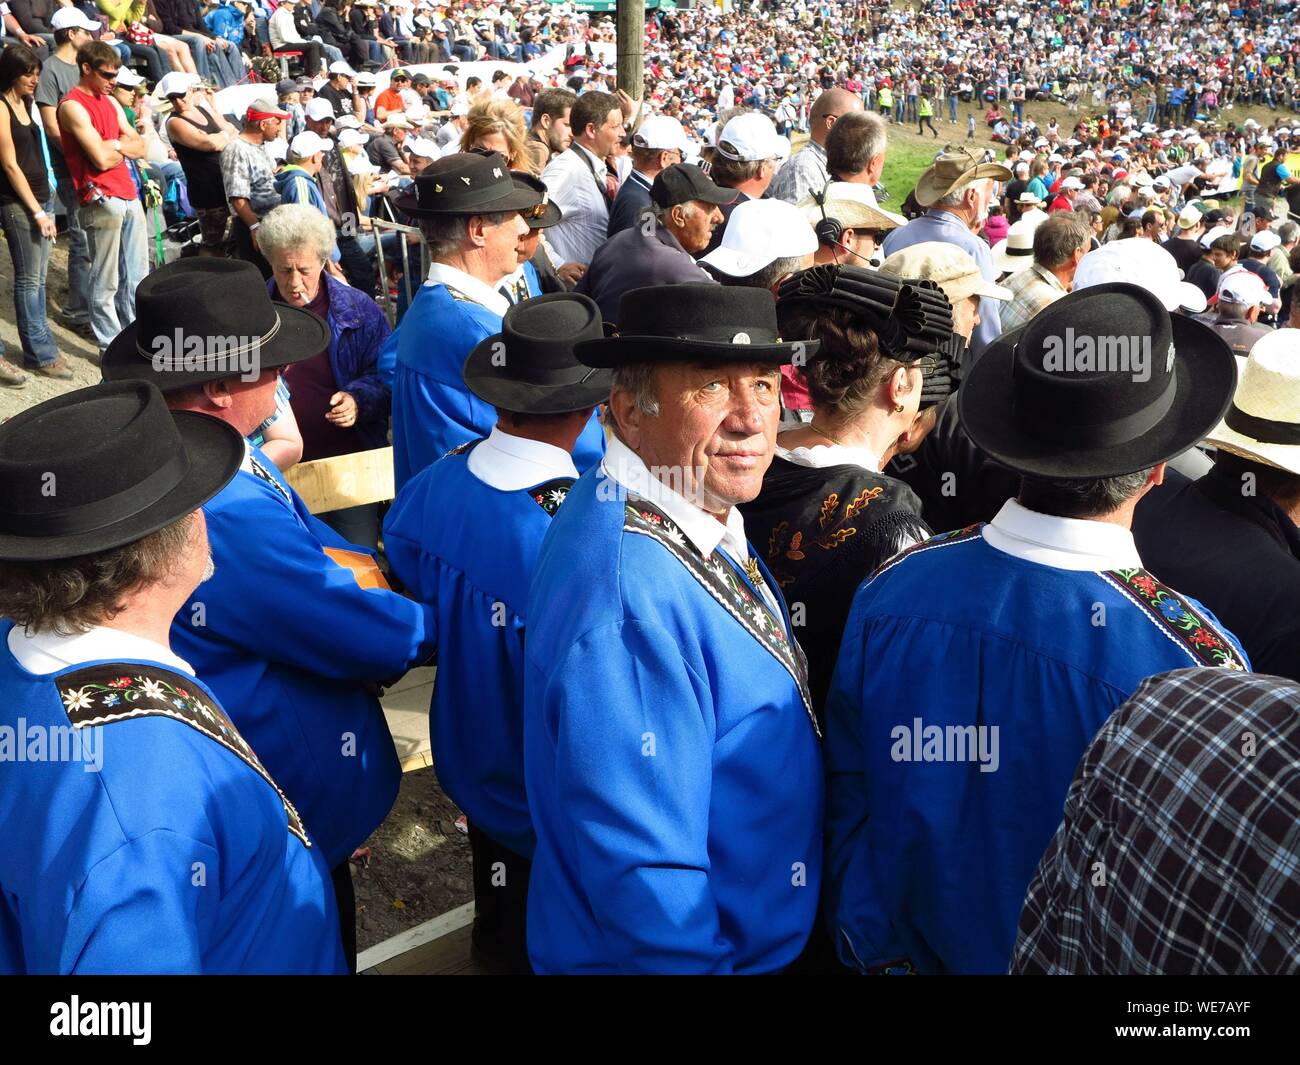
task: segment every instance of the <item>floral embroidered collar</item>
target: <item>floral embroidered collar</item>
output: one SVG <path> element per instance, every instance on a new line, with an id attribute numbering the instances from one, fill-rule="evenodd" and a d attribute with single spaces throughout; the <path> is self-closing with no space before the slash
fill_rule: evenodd
<path id="1" fill-rule="evenodd" d="M 815 732 L 820 739 L 821 733 L 814 714 L 808 684 L 806 659 L 798 643 L 788 636 L 785 618 L 774 615 L 754 588 L 719 549 L 703 556 L 675 523 L 651 503 L 637 496 L 629 495 L 625 507 L 625 532 L 649 537 L 659 542 L 684 564 L 688 571 L 728 613 L 782 665 L 796 682 L 804 708 Z"/>
<path id="2" fill-rule="evenodd" d="M 215 699 L 209 703 L 202 697 L 207 695 L 192 679 L 158 666 L 137 664 L 100 664 L 59 674 L 55 679 L 69 719 L 75 728 L 102 726 L 145 716 L 164 716 L 182 722 L 203 733 L 239 758 L 275 790 L 286 812 L 288 830 L 308 847 L 312 845 L 296 809 L 273 779 Z"/>

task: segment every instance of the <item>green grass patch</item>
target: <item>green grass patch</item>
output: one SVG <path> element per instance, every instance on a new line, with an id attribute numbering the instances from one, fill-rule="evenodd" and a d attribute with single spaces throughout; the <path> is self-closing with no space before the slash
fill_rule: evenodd
<path id="1" fill-rule="evenodd" d="M 935 153 L 944 145 L 944 140 L 928 141 L 922 144 L 912 144 L 891 139 L 885 155 L 885 162 L 881 181 L 891 195 L 885 205 L 896 212 L 907 196 L 913 189 L 920 174 L 933 163 Z"/>

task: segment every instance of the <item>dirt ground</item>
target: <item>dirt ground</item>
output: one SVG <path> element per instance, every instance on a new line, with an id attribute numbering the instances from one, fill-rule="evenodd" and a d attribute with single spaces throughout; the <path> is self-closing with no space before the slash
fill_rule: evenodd
<path id="1" fill-rule="evenodd" d="M 432 767 L 405 774 L 396 804 L 386 820 L 364 845 L 370 851 L 366 859 L 352 861 L 358 916 L 358 950 L 363 950 L 398 933 L 460 906 L 473 899 L 469 839 L 454 826 L 460 811 L 440 790 Z"/>

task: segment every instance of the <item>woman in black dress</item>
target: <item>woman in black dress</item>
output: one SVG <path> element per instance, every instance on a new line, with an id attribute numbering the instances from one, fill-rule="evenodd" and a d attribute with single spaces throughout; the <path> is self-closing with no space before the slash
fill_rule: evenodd
<path id="1" fill-rule="evenodd" d="M 796 275 L 781 286 L 777 306 L 782 335 L 816 338 L 821 345 L 803 369 L 815 413 L 812 422 L 782 433 L 759 497 L 741 507 L 749 539 L 763 556 L 787 599 L 798 639 L 807 657 L 814 708 L 821 713 L 853 595 L 860 583 L 895 553 L 931 535 L 921 518 L 920 500 L 908 486 L 881 473 L 897 442 L 917 418 L 927 377 L 937 369 L 952 332 L 951 309 L 941 290 L 929 281 L 909 281 L 851 266 L 822 265 Z"/>

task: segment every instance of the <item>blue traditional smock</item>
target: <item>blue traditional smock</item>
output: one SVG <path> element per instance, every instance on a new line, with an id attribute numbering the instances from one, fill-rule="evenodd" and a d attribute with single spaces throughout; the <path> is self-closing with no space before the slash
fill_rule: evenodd
<path id="1" fill-rule="evenodd" d="M 396 353 L 392 395 L 394 463 L 396 487 L 400 490 L 411 477 L 461 444 L 487 436 L 496 422 L 496 410 L 466 389 L 462 374 L 465 359 L 479 342 L 501 331 L 502 317 L 510 305 L 503 295 L 481 281 L 446 265 L 435 262 L 430 269 L 430 281 L 423 285 L 389 341 Z M 581 471 L 597 462 L 604 451 L 604 432 L 594 416 L 575 446 L 574 461 Z"/>
<path id="2" fill-rule="evenodd" d="M 1195 665 L 1250 668 L 1238 644 L 1201 605 L 1166 588 L 1142 569 L 1130 531 L 1118 525 L 1040 515 L 1010 500 L 991 523 L 933 538 L 896 556 L 858 589 L 848 619 L 826 709 L 827 811 L 827 914 L 842 962 L 864 970 L 897 969 L 936 973 L 1006 972 L 1028 883 L 1056 829 L 1078 760 L 1107 717 L 1151 674 Z"/>
<path id="3" fill-rule="evenodd" d="M 384 543 L 392 569 L 414 597 L 432 606 L 437 620 L 438 672 L 430 709 L 430 728 L 434 763 L 442 788 L 487 836 L 519 855 L 530 859 L 536 843 L 525 795 L 523 752 L 524 635 L 528 592 L 541 543 L 555 513 L 578 474 L 568 453 L 545 443 L 522 439 L 494 429 L 488 439 L 458 450 L 415 476 L 400 492 L 385 522 Z"/>
<path id="4" fill-rule="evenodd" d="M 361 589 L 351 571 L 325 554 L 326 548 L 367 554 L 312 516 L 269 459 L 253 447 L 235 478 L 203 507 L 216 574 L 197 589 L 172 623 L 172 646 L 192 664 L 231 712 L 236 724 L 311 827 L 331 868 L 338 866 L 383 821 L 395 799 L 400 778 L 399 762 L 379 701 L 368 685 L 389 682 L 428 659 L 433 650 L 433 618 L 430 609 L 387 589 Z"/>
<path id="5" fill-rule="evenodd" d="M 151 641 L 105 628 L 74 637 L 24 636 L 5 620 L 0 623 L 0 878 L 0 973 L 345 973 L 335 897 L 320 849 L 313 845 L 295 810 L 225 713 L 213 692 L 194 677 L 187 664 Z M 76 651 L 35 666 L 24 645 Z M 133 652 L 104 659 L 89 648 Z"/>
<path id="6" fill-rule="evenodd" d="M 639 458 L 615 439 L 603 464 L 580 478 L 555 516 L 542 547 L 529 599 L 525 704 L 525 769 L 528 800 L 537 837 L 528 901 L 528 947 L 536 972 L 662 972 L 757 973 L 781 970 L 801 953 L 817 910 L 821 863 L 822 766 L 802 657 L 772 579 L 744 541 L 743 521 L 734 507 L 726 527 L 666 488 L 656 490 Z"/>

